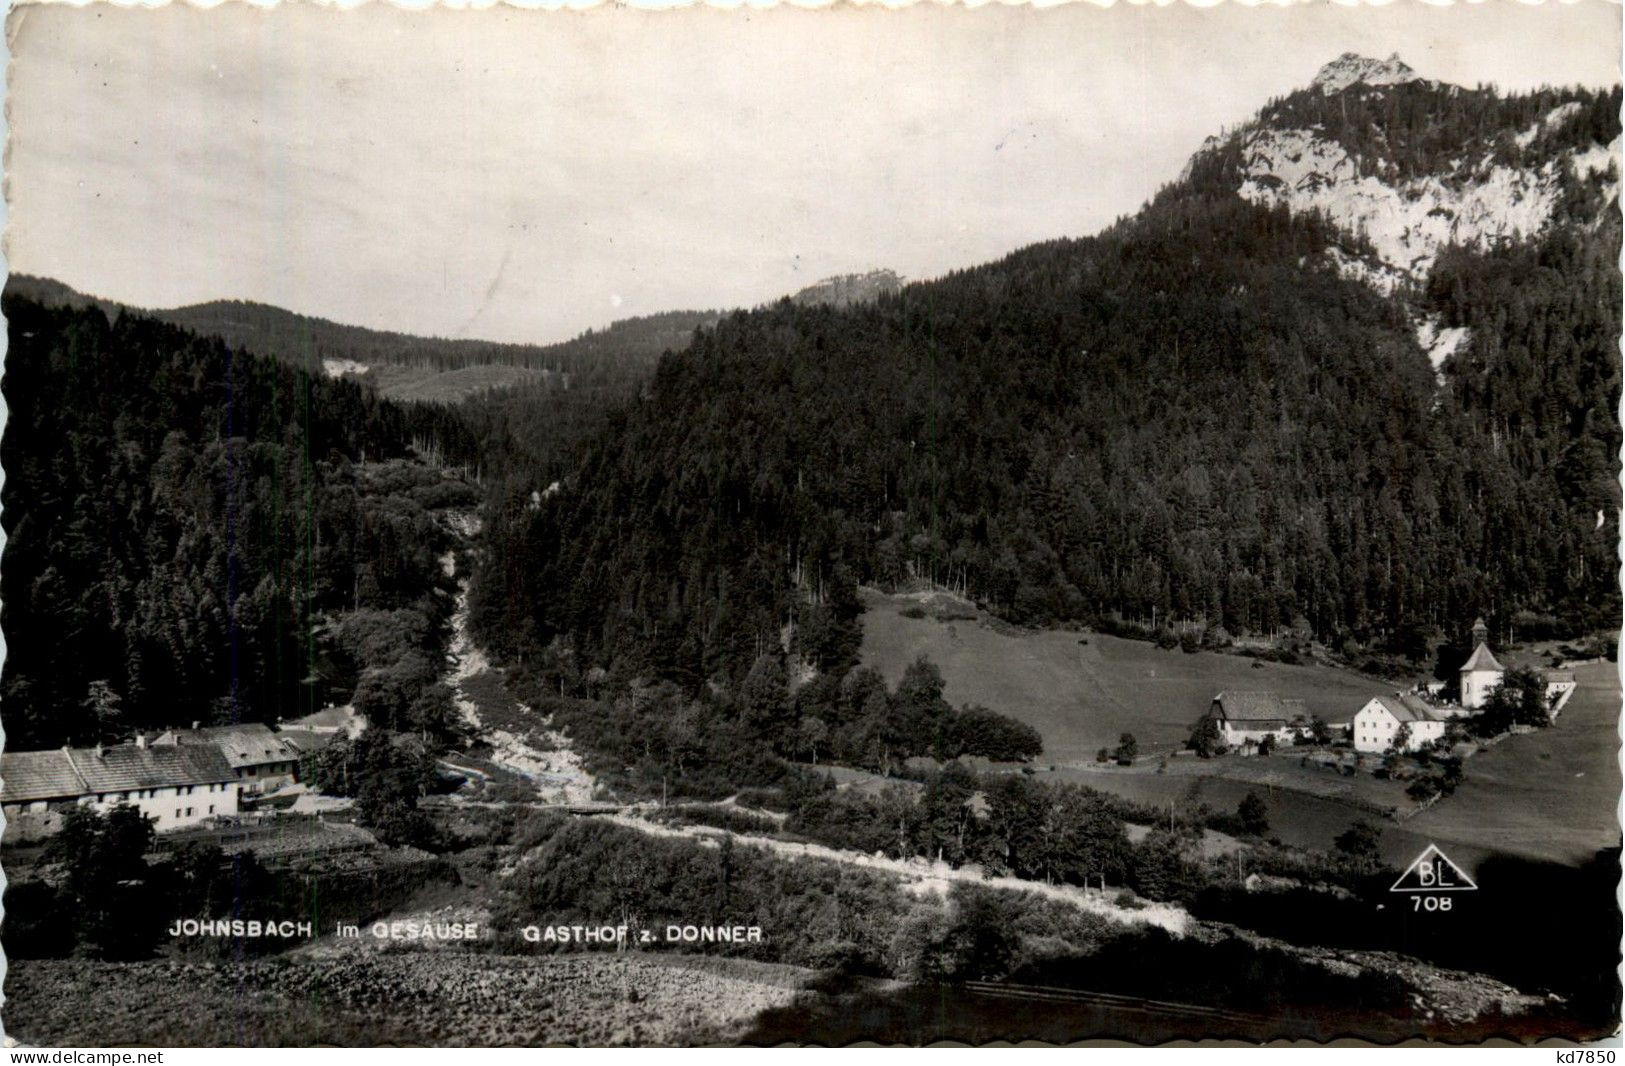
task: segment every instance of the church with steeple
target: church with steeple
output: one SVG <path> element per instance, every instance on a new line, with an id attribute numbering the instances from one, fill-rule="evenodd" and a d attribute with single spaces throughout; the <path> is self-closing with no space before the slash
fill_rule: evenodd
<path id="1" fill-rule="evenodd" d="M 1492 692 L 1501 685 L 1506 669 L 1496 658 L 1489 645 L 1489 629 L 1483 618 L 1475 619 L 1471 632 L 1474 650 L 1459 671 L 1459 690 L 1461 707 L 1476 711 L 1484 706 Z M 1559 712 L 1574 690 L 1576 683 L 1572 673 L 1543 671 L 1542 676 L 1546 683 L 1546 695 L 1554 717 Z"/>
<path id="2" fill-rule="evenodd" d="M 1474 650 L 1459 672 L 1459 689 L 1461 706 L 1475 710 L 1483 707 L 1491 692 L 1500 685 L 1504 675 L 1504 668 L 1495 657 L 1488 644 L 1489 631 L 1484 619 L 1479 616 L 1472 628 L 1472 642 Z"/>

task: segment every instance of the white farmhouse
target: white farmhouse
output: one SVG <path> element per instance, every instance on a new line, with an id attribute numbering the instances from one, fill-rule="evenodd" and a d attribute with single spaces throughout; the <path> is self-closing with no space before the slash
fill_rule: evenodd
<path id="1" fill-rule="evenodd" d="M 1239 749 L 1248 743 L 1259 744 L 1267 737 L 1273 737 L 1277 743 L 1289 743 L 1307 719 L 1307 707 L 1304 700 L 1283 698 L 1268 692 L 1227 691 L 1219 692 L 1210 705 L 1209 716 L 1214 719 L 1226 744 L 1233 749 Z"/>
<path id="2" fill-rule="evenodd" d="M 238 811 L 237 774 L 217 746 L 153 747 L 140 738 L 132 744 L 79 749 L 9 752 L 0 755 L 0 804 L 6 817 L 5 840 L 33 840 L 57 832 L 64 812 L 79 805 L 103 811 L 126 804 L 155 819 L 157 831 L 162 832 L 194 825 L 212 816 L 235 815 Z"/>
<path id="3" fill-rule="evenodd" d="M 1576 689 L 1577 683 L 1575 676 L 1572 672 L 1560 671 L 1545 671 L 1542 675 L 1546 685 L 1546 696 L 1551 709 L 1550 713 L 1553 718 L 1557 716 Z"/>
<path id="4" fill-rule="evenodd" d="M 152 741 L 153 747 L 214 748 L 221 752 L 235 773 L 238 792 L 252 794 L 270 791 L 295 782 L 301 751 L 262 723 L 240 723 L 229 725 L 166 731 Z"/>
<path id="5" fill-rule="evenodd" d="M 1354 716 L 1352 727 L 1353 742 L 1356 751 L 1370 753 L 1385 752 L 1392 746 L 1402 726 L 1409 726 L 1409 737 L 1404 750 L 1412 752 L 1443 738 L 1450 714 L 1409 693 L 1373 696 Z"/>

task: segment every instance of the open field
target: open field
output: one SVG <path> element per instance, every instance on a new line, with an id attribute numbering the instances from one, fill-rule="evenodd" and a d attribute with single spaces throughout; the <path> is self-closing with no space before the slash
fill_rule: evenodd
<path id="1" fill-rule="evenodd" d="M 1055 774 L 1107 791 L 1119 790 L 1122 778 L 1151 776 L 1163 778 L 1176 793 L 1196 789 L 1201 781 L 1221 778 L 1265 795 L 1286 792 L 1337 802 L 1373 815 L 1386 817 L 1393 809 L 1409 809 L 1414 805 L 1405 795 L 1405 782 L 1378 778 L 1364 771 L 1350 776 L 1313 766 L 1300 766 L 1301 755 L 1291 748 L 1273 756 L 1227 757 L 1204 760 L 1193 757 L 1170 758 L 1165 768 L 1144 760 L 1131 767 L 1087 763 L 1056 767 Z"/>
<path id="2" fill-rule="evenodd" d="M 1412 830 L 1408 823 L 1398 823 L 1337 798 L 1330 798 L 1219 776 L 1225 762 L 1238 763 L 1244 760 L 1215 760 L 1198 765 L 1213 771 L 1213 775 L 1097 772 L 1083 767 L 1058 767 L 1054 772 L 1038 771 L 1037 780 L 1070 781 L 1142 803 L 1181 807 L 1204 802 L 1215 810 L 1232 811 L 1250 791 L 1259 794 L 1266 802 L 1270 824 L 1269 834 L 1286 844 L 1316 850 L 1329 850 L 1335 837 L 1357 820 L 1368 820 L 1382 832 L 1380 848 L 1384 861 L 1403 868 L 1430 842 Z M 1449 855 L 1464 866 L 1472 867 L 1489 854 L 1488 849 L 1451 849 Z"/>
<path id="3" fill-rule="evenodd" d="M 392 364 L 382 364 L 371 368 L 362 380 L 373 382 L 379 393 L 387 398 L 400 401 L 455 403 L 469 396 L 500 388 L 539 381 L 546 377 L 546 372 L 529 368 L 496 364 L 470 366 L 441 371 L 429 366 L 407 366 Z"/>
<path id="4" fill-rule="evenodd" d="M 1575 667 L 1578 690 L 1550 729 L 1510 738 L 1467 759 L 1465 782 L 1457 792 L 1409 821 L 1395 823 L 1371 810 L 1406 805 L 1402 785 L 1361 775 L 1353 779 L 1299 766 L 1290 751 L 1268 759 L 1171 760 L 1165 774 L 1144 763 L 1131 769 L 1096 766 L 1092 758 L 1099 747 L 1115 747 L 1120 732 L 1134 732 L 1143 752 L 1180 745 L 1215 693 L 1226 688 L 1267 690 L 1304 699 L 1312 711 L 1333 722 L 1345 721 L 1372 695 L 1392 689 L 1378 680 L 1320 665 L 1288 666 L 1215 653 L 1190 654 L 1099 634 L 1055 630 L 1020 632 L 987 620 L 910 618 L 900 612 L 922 606 L 918 598 L 865 593 L 863 660 L 895 683 L 908 663 L 923 653 L 942 669 L 950 703 L 979 703 L 1033 725 L 1044 737 L 1045 752 L 1036 766 L 1040 779 L 1070 780 L 1151 805 L 1201 803 L 1231 811 L 1250 790 L 1264 796 L 1270 808 L 1271 834 L 1290 844 L 1323 849 L 1356 818 L 1371 819 L 1382 829 L 1384 859 L 1404 866 L 1431 841 L 1447 846 L 1452 858 L 1469 869 L 1496 852 L 1573 864 L 1621 840 L 1616 811 L 1621 789 L 1617 727 L 1622 695 L 1616 664 L 1604 662 Z"/>
<path id="5" fill-rule="evenodd" d="M 82 960 L 14 960 L 6 979 L 6 1034 L 28 1044 L 50 1046 L 175 1046 L 446 1045 L 663 1044 L 724 1039 L 763 1010 L 791 1002 L 807 971 L 745 960 L 604 953 L 533 957 L 411 950 L 336 958 L 284 959 L 245 963 L 97 962 Z M 86 1011 L 84 996 L 93 988 L 100 1007 Z"/>
<path id="6" fill-rule="evenodd" d="M 1579 685 L 1558 720 L 1549 729 L 1510 738 L 1466 761 L 1466 780 L 1454 795 L 1405 823 L 1409 830 L 1443 841 L 1450 840 L 1536 858 L 1573 864 L 1621 841 L 1617 809 L 1621 794 L 1618 723 L 1621 706 L 1621 688 L 1616 663 L 1602 662 L 1573 668 Z"/>
<path id="7" fill-rule="evenodd" d="M 1347 722 L 1372 695 L 1393 690 L 1392 684 L 1324 666 L 1268 663 L 1228 654 L 1163 650 L 1147 642 L 1063 630 L 1017 631 L 982 620 L 941 621 L 906 617 L 900 612 L 920 605 L 917 599 L 866 592 L 861 662 L 876 668 L 894 685 L 910 662 L 924 654 L 940 667 L 946 682 L 945 696 L 952 704 L 977 703 L 1030 724 L 1042 734 L 1046 751 L 1040 761 L 1058 763 L 1092 759 L 1099 747 L 1115 747 L 1122 732 L 1134 732 L 1142 751 L 1180 746 L 1216 694 L 1223 689 L 1264 690 L 1305 700 L 1310 710 L 1331 722 Z"/>

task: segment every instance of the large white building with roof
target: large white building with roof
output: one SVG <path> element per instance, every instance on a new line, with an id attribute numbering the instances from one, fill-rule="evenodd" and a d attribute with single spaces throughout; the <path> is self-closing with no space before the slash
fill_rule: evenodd
<path id="1" fill-rule="evenodd" d="M 0 805 L 6 817 L 5 841 L 25 841 L 53 834 L 60 826 L 63 812 L 76 806 L 90 806 L 104 811 L 118 805 L 132 806 L 154 819 L 158 832 L 197 824 L 211 817 L 238 813 L 237 772 L 216 746 L 153 746 L 140 739 L 131 744 L 4 753 L 0 758 Z"/>
<path id="2" fill-rule="evenodd" d="M 1262 743 L 1265 737 L 1273 737 L 1277 743 L 1288 743 L 1307 723 L 1307 706 L 1303 700 L 1283 697 L 1267 692 L 1225 690 L 1213 698 L 1208 715 L 1214 719 L 1226 744 L 1232 748 L 1241 748 L 1246 745 Z"/>
<path id="3" fill-rule="evenodd" d="M 1369 753 L 1384 752 L 1393 746 L 1403 727 L 1408 735 L 1403 750 L 1414 751 L 1443 739 L 1449 720 L 1467 713 L 1465 708 L 1452 708 L 1435 705 L 1412 693 L 1373 696 L 1355 715 L 1351 727 L 1352 742 L 1356 751 Z"/>
<path id="4" fill-rule="evenodd" d="M 301 751 L 262 723 L 241 723 L 237 724 L 167 731 L 153 740 L 152 747 L 217 748 L 233 770 L 239 792 L 255 794 L 270 791 L 295 781 Z"/>

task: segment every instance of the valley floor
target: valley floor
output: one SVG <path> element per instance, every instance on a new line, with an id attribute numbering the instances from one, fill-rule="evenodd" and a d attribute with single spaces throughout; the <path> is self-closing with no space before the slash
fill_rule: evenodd
<path id="1" fill-rule="evenodd" d="M 1537 1027 L 1544 1001 L 1486 977 L 1380 952 L 1299 946 L 1193 918 L 1183 908 L 1073 887 L 985 876 L 979 869 L 872 855 L 777 837 L 670 823 L 644 804 L 609 804 L 568 741 L 514 700 L 469 635 L 460 602 L 448 678 L 477 740 L 444 764 L 469 779 L 468 787 L 427 807 L 437 818 L 507 807 L 565 809 L 653 837 L 762 850 L 787 863 L 834 863 L 879 873 L 920 903 L 941 903 L 958 882 L 1042 897 L 1102 918 L 1125 934 L 1217 953 L 1239 942 L 1330 975 L 1399 974 L 1413 993 L 1408 1011 L 1341 1015 L 1344 1005 L 1327 1004 L 1321 1016 L 1220 1018 L 1202 1009 L 1128 1004 L 1108 986 L 1027 1007 L 1028 990 L 866 981 L 857 997 L 828 988 L 831 974 L 725 956 L 591 950 L 560 954 L 511 954 L 515 931 L 489 928 L 501 881 L 525 856 L 521 851 L 478 848 L 452 856 L 460 876 L 427 886 L 379 918 L 403 921 L 475 921 L 485 930 L 476 945 L 401 943 L 327 935 L 275 957 L 242 962 L 179 958 L 131 963 L 14 959 L 6 980 L 9 1037 L 41 1045 L 546 1045 L 699 1044 L 782 1041 L 1050 1039 L 1307 1036 L 1323 1039 L 1338 1028 L 1383 1041 L 1417 1031 L 1455 1032 L 1484 1014 L 1525 1016 Z M 1297 769 L 1287 760 L 1238 760 L 1242 781 L 1205 775 L 1186 760 L 1159 774 L 1150 763 L 1127 770 L 1084 762 L 1040 771 L 1146 799 L 1198 793 L 1214 806 L 1233 805 L 1229 792 L 1262 788 L 1289 833 L 1311 825 L 1317 837 L 1346 827 L 1350 807 L 1337 799 L 1269 788 L 1270 774 Z M 1403 852 L 1422 836 L 1389 824 L 1384 846 Z M 1096 650 L 1105 659 L 1138 651 L 1107 646 Z M 1236 842 L 1210 833 L 1221 853 Z M 1567 719 L 1581 730 L 1593 712 Z M 987 629 L 985 639 L 1021 639 Z"/>
<path id="2" fill-rule="evenodd" d="M 943 606 L 917 596 L 867 592 L 862 659 L 893 683 L 916 657 L 924 654 L 941 668 L 951 704 L 978 703 L 1038 728 L 1046 749 L 1032 767 L 1040 777 L 1069 780 L 1151 805 L 1205 802 L 1217 810 L 1232 810 L 1250 792 L 1258 792 L 1270 806 L 1270 834 L 1297 846 L 1323 849 L 1356 818 L 1374 819 L 1382 827 L 1384 860 L 1403 867 L 1432 841 L 1448 848 L 1451 857 L 1469 868 L 1495 853 L 1574 865 L 1621 841 L 1616 809 L 1622 783 L 1617 757 L 1621 686 L 1616 663 L 1598 662 L 1573 667 L 1579 687 L 1554 725 L 1534 733 L 1514 736 L 1466 760 L 1466 780 L 1456 793 L 1404 822 L 1389 821 L 1386 810 L 1408 807 L 1403 784 L 1301 767 L 1291 750 L 1266 758 L 1171 759 L 1160 773 L 1153 757 L 1128 768 L 1095 763 L 1098 749 L 1115 747 L 1122 732 L 1134 733 L 1142 753 L 1170 751 L 1182 745 L 1213 697 L 1223 689 L 1262 690 L 1300 699 L 1329 722 L 1346 722 L 1371 695 L 1393 691 L 1395 684 L 1322 665 L 1284 665 L 1213 652 L 1187 654 L 1145 642 L 1069 630 L 1017 631 L 964 604 Z"/>

